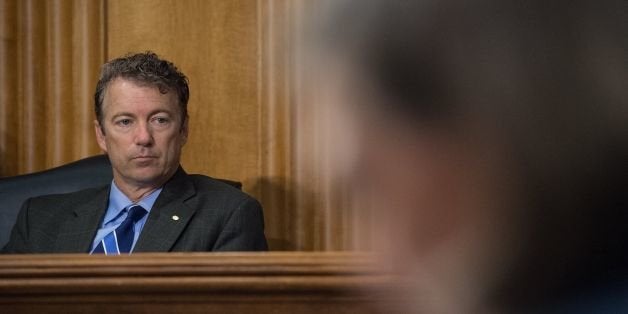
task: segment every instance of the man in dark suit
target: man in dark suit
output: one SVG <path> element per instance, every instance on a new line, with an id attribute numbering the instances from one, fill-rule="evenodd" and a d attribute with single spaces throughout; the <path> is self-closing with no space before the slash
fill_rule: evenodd
<path id="1" fill-rule="evenodd" d="M 171 63 L 148 51 L 116 59 L 104 65 L 95 93 L 95 132 L 99 146 L 107 153 L 111 161 L 114 179 L 110 185 L 66 194 L 43 196 L 27 200 L 21 210 L 9 242 L 2 250 L 6 253 L 59 253 L 82 252 L 112 254 L 136 252 L 200 251 L 244 251 L 267 250 L 264 228 L 262 208 L 256 200 L 235 188 L 205 176 L 186 174 L 180 165 L 181 150 L 187 139 L 188 131 L 187 103 L 189 98 L 187 78 Z"/>

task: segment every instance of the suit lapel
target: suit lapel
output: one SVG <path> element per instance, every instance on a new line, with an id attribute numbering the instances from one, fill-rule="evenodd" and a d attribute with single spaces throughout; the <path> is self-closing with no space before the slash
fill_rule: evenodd
<path id="1" fill-rule="evenodd" d="M 73 207 L 72 216 L 66 221 L 60 229 L 59 235 L 55 243 L 55 252 L 80 253 L 85 253 L 89 251 L 94 237 L 99 226 L 100 221 L 107 207 L 110 185 L 106 186 L 80 200 L 73 200 Z"/>
<path id="2" fill-rule="evenodd" d="M 168 252 L 182 233 L 194 214 L 195 209 L 188 206 L 183 202 L 196 194 L 194 186 L 181 167 L 168 183 L 167 182 L 151 210 L 148 218 L 134 249 L 134 252 Z"/>

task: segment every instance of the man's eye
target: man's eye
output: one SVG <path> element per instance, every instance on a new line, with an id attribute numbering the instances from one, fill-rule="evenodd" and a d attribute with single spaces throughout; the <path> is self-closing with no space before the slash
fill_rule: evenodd
<path id="1" fill-rule="evenodd" d="M 121 119 L 116 122 L 117 125 L 126 126 L 130 125 L 131 124 L 131 120 L 129 119 Z"/>
<path id="2" fill-rule="evenodd" d="M 164 117 L 157 117 L 153 120 L 156 121 L 157 123 L 164 124 L 169 122 L 169 119 Z"/>

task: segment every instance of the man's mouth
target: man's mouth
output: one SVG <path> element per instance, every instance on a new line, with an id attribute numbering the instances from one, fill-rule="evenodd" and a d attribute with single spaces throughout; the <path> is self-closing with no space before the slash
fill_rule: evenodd
<path id="1" fill-rule="evenodd" d="M 158 158 L 155 156 L 145 155 L 145 156 L 143 155 L 141 156 L 136 156 L 131 159 L 136 160 L 141 160 L 139 161 L 153 159 Z"/>

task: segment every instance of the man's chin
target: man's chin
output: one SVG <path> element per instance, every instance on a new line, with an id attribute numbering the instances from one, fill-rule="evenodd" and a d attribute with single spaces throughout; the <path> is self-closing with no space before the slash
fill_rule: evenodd
<path id="1" fill-rule="evenodd" d="M 161 185 L 167 181 L 177 169 L 168 168 L 161 165 L 153 164 L 143 166 L 139 166 L 136 164 L 129 164 L 122 168 L 114 167 L 114 177 L 116 178 L 116 182 L 122 180 L 130 185 L 145 186 L 152 186 Z M 121 170 L 119 172 L 115 169 Z"/>
<path id="2" fill-rule="evenodd" d="M 156 185 L 160 185 L 167 181 L 167 173 L 160 171 L 139 171 L 134 173 L 127 177 L 129 179 L 136 184 L 146 186 Z M 147 168 L 142 170 L 148 170 Z"/>

